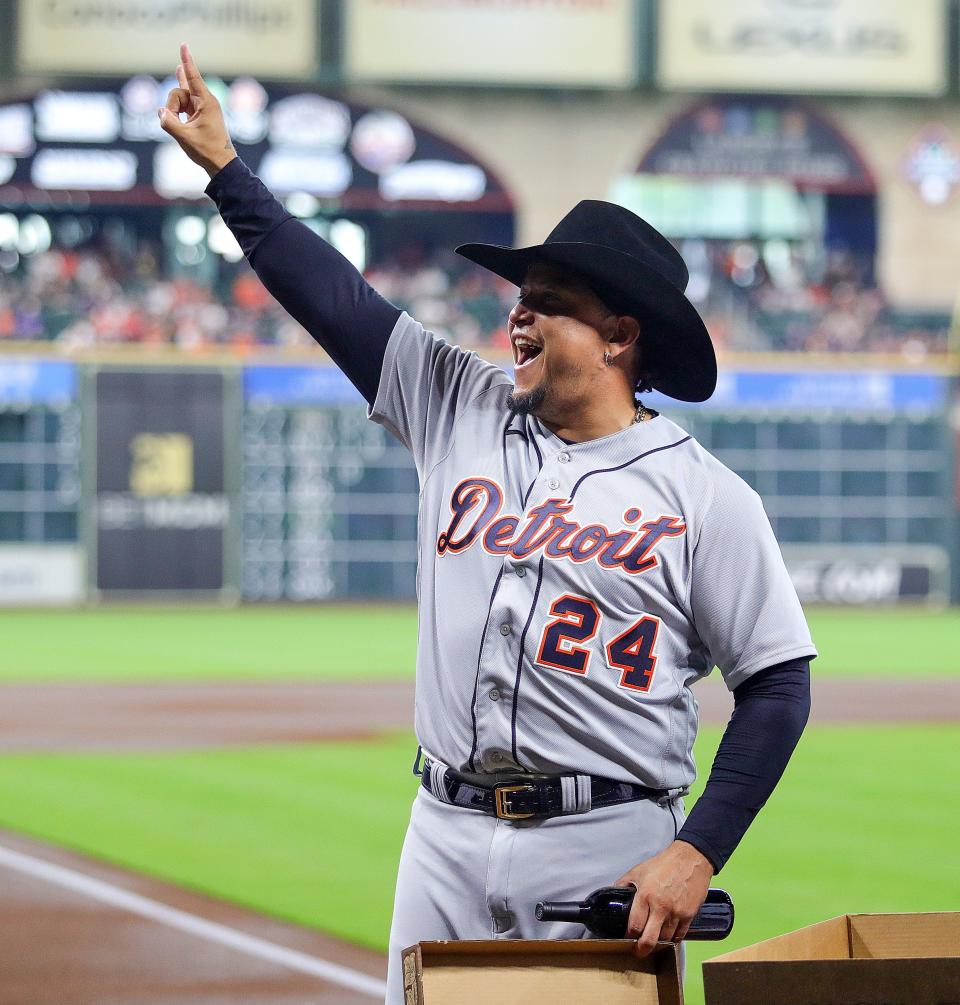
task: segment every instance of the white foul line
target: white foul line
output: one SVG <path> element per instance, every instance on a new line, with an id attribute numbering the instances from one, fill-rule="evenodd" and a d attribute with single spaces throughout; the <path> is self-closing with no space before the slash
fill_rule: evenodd
<path id="1" fill-rule="evenodd" d="M 235 950 L 327 981 L 376 998 L 384 998 L 386 983 L 360 972 L 287 948 L 171 907 L 69 869 L 0 846 L 0 865 L 86 895 L 101 902 Z"/>

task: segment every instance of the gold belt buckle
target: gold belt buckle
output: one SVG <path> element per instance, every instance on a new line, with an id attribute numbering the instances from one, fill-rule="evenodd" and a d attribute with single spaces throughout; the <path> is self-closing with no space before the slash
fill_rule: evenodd
<path id="1" fill-rule="evenodd" d="M 520 813 L 514 812 L 510 809 L 509 798 L 510 794 L 523 791 L 535 791 L 535 786 L 527 784 L 518 784 L 514 785 L 503 785 L 495 787 L 494 791 L 495 799 L 495 811 L 497 818 L 511 820 L 525 819 L 535 816 L 533 812 Z"/>

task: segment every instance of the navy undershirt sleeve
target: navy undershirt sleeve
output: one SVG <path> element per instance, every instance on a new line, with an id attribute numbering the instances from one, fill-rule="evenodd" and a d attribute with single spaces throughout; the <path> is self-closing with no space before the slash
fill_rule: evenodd
<path id="1" fill-rule="evenodd" d="M 386 346 L 401 311 L 377 293 L 345 257 L 288 212 L 237 156 L 212 178 L 206 189 L 263 284 L 289 314 L 295 318 L 325 350 L 371 405 L 376 397 Z"/>
<path id="2" fill-rule="evenodd" d="M 778 783 L 802 733 L 810 712 L 810 686 L 809 659 L 800 658 L 771 667 L 755 674 L 734 690 L 735 708 L 722 738 L 704 791 L 693 807 L 677 837 L 695 847 L 711 861 L 715 872 L 719 872 Z"/>

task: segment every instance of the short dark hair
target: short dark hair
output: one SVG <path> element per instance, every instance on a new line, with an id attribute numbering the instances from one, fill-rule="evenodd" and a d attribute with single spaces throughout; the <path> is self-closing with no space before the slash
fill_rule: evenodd
<path id="1" fill-rule="evenodd" d="M 640 393 L 648 393 L 654 390 L 653 382 L 655 378 L 649 367 L 641 365 L 637 367 L 637 371 L 635 375 L 636 392 Z"/>

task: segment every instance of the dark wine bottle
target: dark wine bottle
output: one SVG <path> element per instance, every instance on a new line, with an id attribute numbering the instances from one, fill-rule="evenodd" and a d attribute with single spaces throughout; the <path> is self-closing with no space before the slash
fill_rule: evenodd
<path id="1" fill-rule="evenodd" d="M 536 916 L 539 921 L 567 921 L 584 925 L 595 937 L 619 939 L 625 937 L 628 920 L 636 889 L 631 887 L 606 887 L 598 889 L 581 902 L 542 902 L 537 904 Z M 704 903 L 693 918 L 685 940 L 719 940 L 729 936 L 734 924 L 734 908 L 732 899 L 726 891 L 716 888 L 710 888 Z"/>

